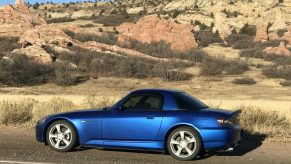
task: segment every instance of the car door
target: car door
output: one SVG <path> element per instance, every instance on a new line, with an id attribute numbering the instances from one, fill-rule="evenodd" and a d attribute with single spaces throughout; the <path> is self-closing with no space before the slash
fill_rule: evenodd
<path id="1" fill-rule="evenodd" d="M 154 141 L 158 134 L 161 125 L 162 119 L 162 106 L 163 98 L 161 95 L 153 94 L 135 94 L 127 97 L 119 106 L 120 110 L 116 112 L 109 112 L 103 116 L 102 121 L 102 136 L 103 140 L 111 140 L 134 141 Z"/>

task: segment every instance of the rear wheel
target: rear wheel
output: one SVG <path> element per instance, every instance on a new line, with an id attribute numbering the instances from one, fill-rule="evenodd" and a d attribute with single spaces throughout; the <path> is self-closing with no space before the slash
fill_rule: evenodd
<path id="1" fill-rule="evenodd" d="M 52 149 L 57 151 L 64 152 L 70 151 L 74 149 L 76 145 L 77 141 L 77 135 L 75 130 L 73 126 L 67 121 L 63 120 L 59 120 L 52 123 L 48 128 L 46 132 L 46 140 L 48 144 Z"/>
<path id="2" fill-rule="evenodd" d="M 175 158 L 181 160 L 193 160 L 199 153 L 201 149 L 201 141 L 200 136 L 194 129 L 187 127 L 181 127 L 172 131 L 169 136 L 167 140 L 167 148 L 170 154 Z"/>

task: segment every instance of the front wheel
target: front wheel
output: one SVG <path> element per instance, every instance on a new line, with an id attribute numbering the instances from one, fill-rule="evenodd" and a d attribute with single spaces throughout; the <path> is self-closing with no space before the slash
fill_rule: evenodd
<path id="1" fill-rule="evenodd" d="M 201 141 L 200 136 L 196 131 L 191 128 L 187 127 L 181 127 L 172 131 L 169 136 L 167 140 L 167 148 L 170 154 L 175 158 L 179 160 L 193 160 L 199 153 L 201 149 Z"/>
<path id="2" fill-rule="evenodd" d="M 77 135 L 75 130 L 73 126 L 68 122 L 64 120 L 60 120 L 52 123 L 48 128 L 46 132 L 46 140 L 49 146 L 54 150 L 62 152 L 65 152 L 73 150 L 75 148 L 77 141 Z"/>

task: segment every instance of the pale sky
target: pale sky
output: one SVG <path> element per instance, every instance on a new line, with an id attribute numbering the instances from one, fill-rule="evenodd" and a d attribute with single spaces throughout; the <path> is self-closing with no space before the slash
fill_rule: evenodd
<path id="1" fill-rule="evenodd" d="M 33 4 L 37 2 L 39 3 L 52 2 L 50 1 L 57 3 L 66 3 L 70 2 L 83 1 L 90 1 L 88 0 L 25 0 L 25 2 L 30 2 L 28 3 Z M 9 4 L 15 4 L 15 0 L 0 0 L 0 6 L 6 5 Z M 90 0 L 93 2 L 96 0 Z"/>

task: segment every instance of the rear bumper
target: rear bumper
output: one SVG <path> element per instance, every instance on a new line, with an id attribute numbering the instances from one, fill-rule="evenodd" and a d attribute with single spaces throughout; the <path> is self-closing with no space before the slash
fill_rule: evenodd
<path id="1" fill-rule="evenodd" d="M 240 127 L 241 126 L 234 126 L 236 127 L 218 129 L 214 130 L 215 129 L 207 130 L 202 130 L 202 138 L 205 150 L 225 150 L 239 146 L 242 137 L 242 133 L 243 133 Z"/>

